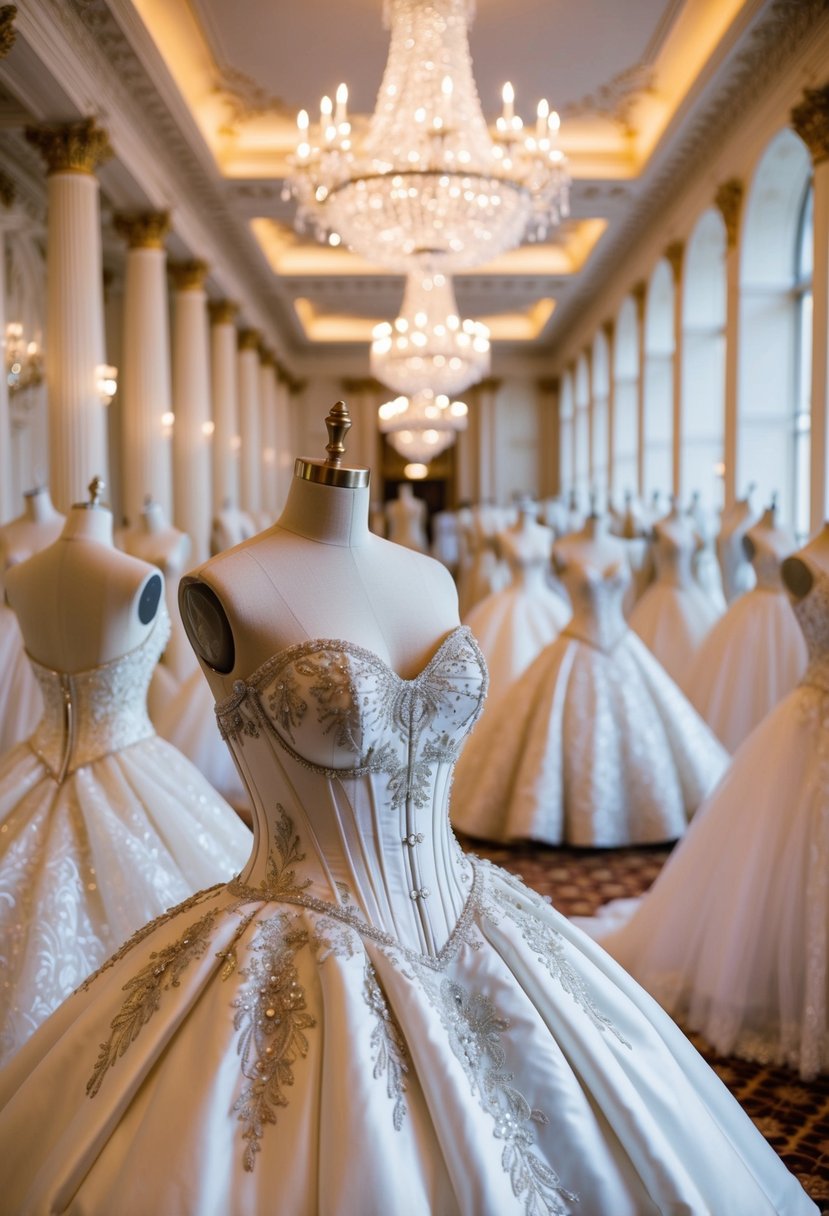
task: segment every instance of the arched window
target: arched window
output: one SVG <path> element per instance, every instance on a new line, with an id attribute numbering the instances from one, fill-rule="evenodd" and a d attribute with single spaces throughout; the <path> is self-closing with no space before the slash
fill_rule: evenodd
<path id="1" fill-rule="evenodd" d="M 574 388 L 575 426 L 575 451 L 574 488 L 585 496 L 589 493 L 590 487 L 590 391 L 589 372 L 586 355 L 580 355 L 576 364 Z"/>
<path id="2" fill-rule="evenodd" d="M 608 440 L 610 379 L 609 356 L 607 339 L 603 331 L 599 329 L 593 342 L 591 383 L 592 389 L 591 428 L 591 479 L 593 488 L 598 492 L 601 504 L 606 501 L 609 491 L 609 459 Z"/>
<path id="3" fill-rule="evenodd" d="M 568 493 L 573 489 L 575 478 L 574 455 L 574 403 L 573 380 L 570 370 L 564 372 L 561 379 L 559 407 L 560 455 L 560 471 L 559 485 L 562 493 Z"/>
<path id="4" fill-rule="evenodd" d="M 662 258 L 655 268 L 648 287 L 645 317 L 644 418 L 643 450 L 644 460 L 644 495 L 649 498 L 656 492 L 669 493 L 672 488 L 673 374 L 674 341 L 673 330 L 673 277 L 669 263 Z"/>
<path id="5" fill-rule="evenodd" d="M 721 214 L 712 208 L 701 216 L 687 245 L 682 285 L 682 431 L 680 449 L 680 489 L 684 500 L 697 491 L 706 507 L 719 509 L 722 505 L 724 437 L 726 286 L 726 236 Z"/>
<path id="6" fill-rule="evenodd" d="M 616 319 L 613 368 L 614 388 L 614 418 L 612 440 L 612 475 L 611 490 L 614 501 L 620 506 L 626 492 L 638 493 L 637 455 L 639 439 L 638 430 L 638 405 L 637 390 L 639 370 L 636 305 L 634 299 L 628 296 L 622 304 Z"/>
<path id="7" fill-rule="evenodd" d="M 763 500 L 777 492 L 781 517 L 803 538 L 809 530 L 809 410 L 811 342 L 811 161 L 804 143 L 788 128 L 772 139 L 758 165 L 749 192 L 743 225 L 740 276 L 741 295 L 737 483 L 738 493 L 750 482 L 755 482 Z"/>

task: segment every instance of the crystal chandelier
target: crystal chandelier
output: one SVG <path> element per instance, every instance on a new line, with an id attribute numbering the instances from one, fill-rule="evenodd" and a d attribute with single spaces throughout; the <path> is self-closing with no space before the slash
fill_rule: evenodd
<path id="1" fill-rule="evenodd" d="M 9 394 L 13 396 L 41 384 L 43 379 L 43 357 L 37 342 L 25 340 L 23 325 L 18 322 L 9 322 L 6 327 L 5 348 L 5 370 Z"/>
<path id="2" fill-rule="evenodd" d="M 504 85 L 502 113 L 492 134 L 483 116 L 473 76 L 467 29 L 474 9 L 473 0 L 385 0 L 384 21 L 390 29 L 389 55 L 376 106 L 364 138 L 357 137 L 347 117 L 347 86 L 338 87 L 335 106 L 329 97 L 322 98 L 319 123 L 312 127 L 306 110 L 298 115 L 299 140 L 284 195 L 297 198 L 297 228 L 313 230 L 319 239 L 338 245 L 341 241 L 370 261 L 403 271 L 419 266 L 447 272 L 478 266 L 527 240 L 543 239 L 568 211 L 569 178 L 563 154 L 557 146 L 558 117 L 543 100 L 538 106 L 536 123 L 527 130 L 513 108 L 514 94 L 511 85 Z"/>
<path id="3" fill-rule="evenodd" d="M 380 406 L 378 412 L 379 430 L 388 437 L 390 445 L 402 456 L 411 461 L 428 463 L 454 443 L 459 431 L 466 430 L 468 407 L 463 401 L 450 401 L 448 396 L 427 390 L 410 399 L 401 396 Z"/>
<path id="4" fill-rule="evenodd" d="M 371 373 L 392 390 L 409 397 L 430 388 L 434 393 L 453 396 L 483 378 L 488 373 L 490 362 L 489 330 L 482 323 L 459 318 L 451 278 L 440 273 L 432 275 L 411 271 L 407 279 L 401 313 L 392 324 L 385 322 L 374 328 L 370 356 Z"/>

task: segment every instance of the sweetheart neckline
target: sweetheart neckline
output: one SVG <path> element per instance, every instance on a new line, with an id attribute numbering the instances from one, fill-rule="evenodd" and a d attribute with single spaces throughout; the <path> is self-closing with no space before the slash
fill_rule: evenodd
<path id="1" fill-rule="evenodd" d="M 237 702 L 239 691 L 255 688 L 266 679 L 274 670 L 306 651 L 330 649 L 354 654 L 381 668 L 387 675 L 401 685 L 414 685 L 423 680 L 437 663 L 449 643 L 460 635 L 468 639 L 477 657 L 483 662 L 483 656 L 470 628 L 460 622 L 446 633 L 425 665 L 412 677 L 402 676 L 376 652 L 357 643 L 343 639 L 325 638 L 314 638 L 295 643 L 278 651 L 253 670 L 245 679 L 240 678 L 234 681 L 232 694 L 215 703 L 215 711 L 218 716 L 228 707 Z"/>

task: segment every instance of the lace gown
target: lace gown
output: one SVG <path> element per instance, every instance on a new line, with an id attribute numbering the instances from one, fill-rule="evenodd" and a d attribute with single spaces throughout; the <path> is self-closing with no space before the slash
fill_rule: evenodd
<path id="1" fill-rule="evenodd" d="M 0 715 L 0 756 L 4 755 L 8 750 L 31 735 L 43 712 L 43 704 L 40 689 L 26 657 L 22 637 L 15 614 L 7 605 L 0 603 Z"/>
<path id="2" fill-rule="evenodd" d="M 766 544 L 762 529 L 754 529 L 751 534 L 755 547 L 753 565 L 756 576 L 756 587 L 733 601 L 726 613 L 712 628 L 699 649 L 685 684 L 689 699 L 728 750 L 733 753 L 757 725 L 797 683 L 806 668 L 807 658 L 806 646 L 780 577 L 781 552 Z"/>
<path id="3" fill-rule="evenodd" d="M 65 1003 L 0 1076 L 0 1187 L 10 1211 L 118 1216 L 267 1216 L 277 1208 L 294 1216 L 504 1216 L 693 1214 L 806 1216 L 816 1210 L 725 1089 L 663 1012 L 600 949 L 512 876 L 462 855 L 448 827 L 446 804 L 453 761 L 480 708 L 486 685 L 484 662 L 467 629 L 450 632 L 417 679 L 403 680 L 373 653 L 346 642 L 308 641 L 275 655 L 216 709 L 256 804 L 257 828 L 253 855 L 241 878 L 198 894 L 143 929 Z"/>
<path id="4" fill-rule="evenodd" d="M 722 773 L 728 757 L 674 683 L 626 625 L 620 609 L 630 577 L 625 565 L 614 565 L 604 572 L 572 563 L 562 573 L 573 607 L 573 618 L 556 641 L 547 647 L 483 720 L 461 755 L 453 790 L 452 815 L 455 826 L 471 836 L 498 841 L 531 839 L 553 844 L 609 847 L 674 839 L 684 832 L 688 819 Z"/>
<path id="5" fill-rule="evenodd" d="M 657 525 L 653 551 L 657 577 L 633 607 L 629 619 L 630 626 L 645 643 L 670 676 L 684 689 L 684 682 L 693 667 L 698 649 L 709 631 L 722 614 L 722 610 L 696 580 L 693 570 L 695 533 L 689 531 L 684 537 Z"/>
<path id="6" fill-rule="evenodd" d="M 488 711 L 501 694 L 508 689 L 544 647 L 555 639 L 570 618 L 570 609 L 564 599 L 547 585 L 545 574 L 550 564 L 549 544 L 523 543 L 523 538 L 513 539 L 507 532 L 502 538 L 502 548 L 512 573 L 512 582 L 509 587 L 488 596 L 471 610 L 465 620 L 483 651 L 490 676 Z"/>
<path id="7" fill-rule="evenodd" d="M 11 750 L 0 764 L 0 1060 L 7 1059 L 45 1018 L 94 969 L 141 924 L 205 884 L 233 874 L 250 850 L 251 834 L 184 758 L 155 735 L 145 710 L 146 690 L 154 667 L 165 644 L 169 627 L 165 613 L 137 649 L 107 664 L 69 676 L 31 663 L 44 697 L 45 714 L 30 740 Z"/>
<path id="8" fill-rule="evenodd" d="M 807 642 L 810 663 L 799 685 L 763 720 L 738 750 L 726 775 L 700 811 L 651 890 L 641 901 L 620 901 L 584 925 L 671 1012 L 721 1052 L 795 1067 L 806 1080 L 829 1068 L 829 577 L 815 568 L 813 589 L 793 607 Z"/>

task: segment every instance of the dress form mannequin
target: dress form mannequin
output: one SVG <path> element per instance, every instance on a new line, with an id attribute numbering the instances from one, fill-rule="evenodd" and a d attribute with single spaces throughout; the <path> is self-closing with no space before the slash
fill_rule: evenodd
<path id="1" fill-rule="evenodd" d="M 90 484 L 91 501 L 73 505 L 57 541 L 7 574 L 7 596 L 18 617 L 28 653 L 44 667 L 69 673 L 97 667 L 135 648 L 152 628 L 163 590 L 163 577 L 147 564 L 114 549 L 112 513 L 98 500 L 104 484 L 97 478 Z"/>
<path id="2" fill-rule="evenodd" d="M 425 528 L 426 504 L 415 497 L 411 483 L 402 483 L 398 488 L 397 499 L 388 503 L 386 509 L 388 521 L 388 539 L 396 543 L 424 553 L 428 548 Z"/>
<path id="3" fill-rule="evenodd" d="M 723 588 L 727 602 L 731 603 L 737 597 L 754 586 L 754 573 L 746 558 L 742 543 L 742 537 L 758 516 L 751 500 L 756 486 L 751 483 L 744 498 L 736 500 L 730 509 L 723 512 L 720 529 L 716 539 L 716 552 L 722 575 Z"/>
<path id="4" fill-rule="evenodd" d="M 553 556 L 554 564 L 559 570 L 572 561 L 602 571 L 615 564 L 627 565 L 627 550 L 623 542 L 611 534 L 609 516 L 592 513 L 585 521 L 580 530 L 558 540 L 555 545 Z"/>
<path id="5" fill-rule="evenodd" d="M 248 514 L 235 506 L 230 498 L 226 498 L 223 503 L 221 509 L 213 519 L 211 533 L 211 552 L 217 554 L 233 546 L 254 535 L 257 530 L 254 522 Z"/>
<path id="6" fill-rule="evenodd" d="M 140 514 L 138 525 L 122 533 L 120 540 L 121 546 L 128 554 L 155 565 L 163 572 L 165 580 L 165 598 L 172 627 L 170 641 L 159 665 L 176 681 L 170 692 L 198 669 L 182 626 L 177 604 L 178 584 L 191 552 L 191 542 L 187 534 L 172 526 L 167 520 L 161 505 L 148 498 Z M 154 704 L 153 688 L 150 694 L 150 714 L 155 724 L 162 706 Z"/>
<path id="7" fill-rule="evenodd" d="M 686 514 L 697 534 L 698 546 L 693 559 L 693 570 L 696 580 L 712 601 L 719 612 L 725 612 L 726 603 L 722 585 L 722 578 L 716 554 L 715 541 L 715 532 L 712 526 L 709 514 L 702 505 L 699 492 L 694 490 Z"/>
<path id="8" fill-rule="evenodd" d="M 429 659 L 438 641 L 458 623 L 456 590 L 447 571 L 436 562 L 374 535 L 367 526 L 370 501 L 368 470 L 342 467 L 343 437 L 351 424 L 344 406 L 339 402 L 329 415 L 329 461 L 298 460 L 283 511 L 274 527 L 202 565 L 181 581 L 180 604 L 185 627 L 217 700 L 229 695 L 237 678 L 243 678 L 269 657 L 295 643 L 315 638 L 343 638 L 369 649 L 403 677 L 416 674 Z"/>
<path id="9" fill-rule="evenodd" d="M 48 488 L 38 487 L 24 494 L 24 512 L 0 528 L 0 670 L 4 674 L 0 686 L 0 756 L 17 743 L 29 737 L 41 716 L 43 708 L 40 690 L 24 652 L 23 641 L 16 616 L 6 604 L 2 590 L 7 569 L 49 545 L 58 537 L 65 518 L 53 507 Z"/>
<path id="10" fill-rule="evenodd" d="M 810 567 L 810 563 L 829 575 L 829 521 L 826 521 L 820 532 L 795 554 L 786 558 L 782 563 L 781 572 L 784 583 L 792 597 L 796 600 L 803 599 L 812 589 L 814 582 L 814 572 Z"/>

